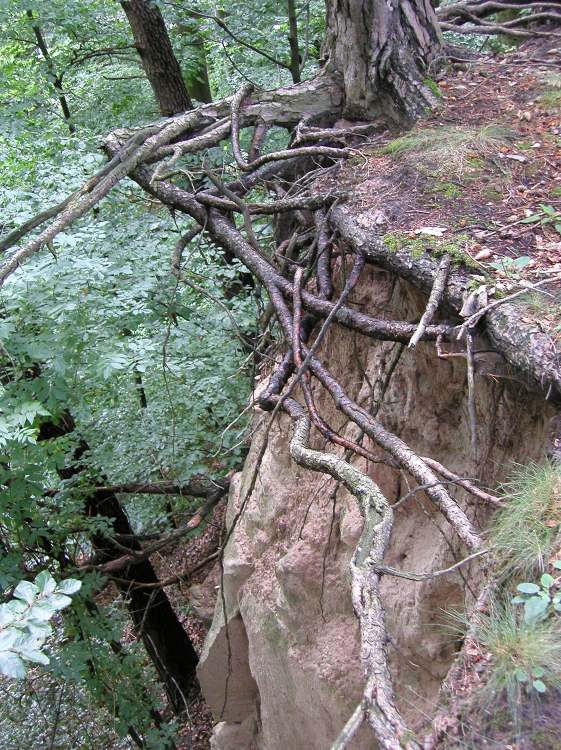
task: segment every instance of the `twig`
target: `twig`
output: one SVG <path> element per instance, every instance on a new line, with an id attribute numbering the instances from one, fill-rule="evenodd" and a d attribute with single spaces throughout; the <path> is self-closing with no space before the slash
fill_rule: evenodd
<path id="1" fill-rule="evenodd" d="M 207 168 L 206 161 L 203 161 L 203 170 L 212 183 L 237 206 L 242 214 L 244 220 L 244 224 L 250 245 L 258 252 L 260 252 L 260 247 L 254 232 L 247 204 L 232 191 L 217 177 Z"/>
<path id="2" fill-rule="evenodd" d="M 382 565 L 375 565 L 374 568 L 378 574 L 389 575 L 415 581 L 421 581 L 433 579 L 450 573 L 462 566 L 481 556 L 489 553 L 489 550 L 484 549 L 476 552 L 447 568 L 429 573 L 415 573 L 407 571 L 403 571 L 390 567 Z"/>
<path id="3" fill-rule="evenodd" d="M 421 318 L 417 329 L 410 341 L 408 345 L 409 348 L 415 348 L 425 331 L 427 326 L 431 321 L 438 307 L 442 300 L 447 279 L 451 264 L 451 258 L 449 254 L 445 253 L 442 258 L 436 271 L 433 285 L 429 297 L 425 311 Z"/>
<path id="4" fill-rule="evenodd" d="M 456 483 L 464 488 L 469 493 L 477 497 L 498 507 L 505 507 L 505 503 L 495 496 L 484 491 L 479 488 L 466 478 L 458 476 L 434 459 L 427 457 L 423 457 L 423 461 L 435 471 L 445 478 Z"/>
<path id="5" fill-rule="evenodd" d="M 183 252 L 187 246 L 203 229 L 203 227 L 197 224 L 180 237 L 175 246 L 172 254 L 171 265 L 172 274 L 176 276 L 181 273 L 181 264 Z"/>
<path id="6" fill-rule="evenodd" d="M 362 701 L 357 707 L 341 731 L 339 735 L 331 747 L 331 750 L 344 750 L 346 749 L 358 730 L 363 724 L 365 716 L 365 712 Z"/>
<path id="7" fill-rule="evenodd" d="M 467 377 L 468 391 L 468 412 L 470 432 L 472 457 L 474 462 L 477 463 L 477 417 L 475 395 L 475 376 L 474 353 L 474 336 L 472 330 L 468 327 L 466 338 Z"/>
<path id="8" fill-rule="evenodd" d="M 468 328 L 473 328 L 483 316 L 500 305 L 511 301 L 534 290 L 545 292 L 539 288 L 544 285 L 561 280 L 561 275 L 555 275 L 550 278 L 542 280 L 532 285 L 530 285 L 506 297 L 494 301 L 482 308 L 472 315 L 458 328 L 456 338 L 460 340 Z"/>

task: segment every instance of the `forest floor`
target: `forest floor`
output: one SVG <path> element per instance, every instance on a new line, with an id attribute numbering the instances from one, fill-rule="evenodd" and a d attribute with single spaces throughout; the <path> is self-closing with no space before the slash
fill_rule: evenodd
<path id="1" fill-rule="evenodd" d="M 490 293 L 505 293 L 525 285 L 529 290 L 525 315 L 556 340 L 561 339 L 561 82 L 559 44 L 523 44 L 515 53 L 493 56 L 487 54 L 474 61 L 451 66 L 437 81 L 442 106 L 399 139 L 387 132 L 364 144 L 354 143 L 358 155 L 321 177 L 318 188 L 346 187 L 351 191 L 350 204 L 357 207 L 357 222 L 384 236 L 387 246 L 408 244 L 413 255 L 429 250 L 436 254 L 450 253 L 454 261 L 468 265 L 480 283 L 488 285 Z M 165 578 L 200 561 L 216 548 L 224 511 L 219 508 L 201 536 L 153 560 L 159 576 Z M 208 750 L 213 718 L 202 699 L 193 706 L 181 732 L 178 749 Z M 201 650 L 208 625 L 189 607 L 189 587 L 168 589 L 173 603 L 197 649 Z M 546 280 L 554 282 L 546 287 L 551 297 L 533 291 L 533 286 Z M 202 572 L 195 584 L 205 579 Z"/>
<path id="2" fill-rule="evenodd" d="M 398 138 L 387 132 L 362 146 L 355 144 L 357 155 L 321 179 L 321 189 L 346 188 L 351 192 L 350 205 L 355 208 L 359 225 L 382 235 L 389 249 L 407 246 L 414 257 L 428 251 L 435 255 L 450 254 L 456 263 L 466 265 L 480 282 L 488 285 L 490 293 L 504 294 L 518 287 L 551 280 L 547 305 L 540 293 L 528 297 L 528 314 L 556 339 L 561 337 L 561 283 L 561 239 L 561 64 L 559 47 L 541 42 L 522 46 L 516 53 L 482 57 L 475 61 L 454 66 L 435 83 L 440 93 L 441 107 L 406 134 Z"/>

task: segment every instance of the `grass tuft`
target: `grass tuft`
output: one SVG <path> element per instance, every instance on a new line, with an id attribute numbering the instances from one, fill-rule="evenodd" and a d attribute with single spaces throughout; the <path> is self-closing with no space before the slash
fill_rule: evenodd
<path id="1" fill-rule="evenodd" d="M 495 602 L 491 605 L 487 614 L 481 615 L 476 630 L 476 638 L 491 659 L 485 691 L 487 701 L 499 702 L 501 698 L 506 697 L 510 709 L 515 715 L 525 698 L 538 697 L 532 686 L 533 680 L 538 679 L 544 683 L 548 692 L 561 690 L 561 628 L 557 616 L 539 623 L 526 624 L 508 602 L 502 603 Z"/>
<path id="2" fill-rule="evenodd" d="M 419 129 L 391 141 L 382 150 L 381 152 L 403 158 L 414 158 L 418 163 L 436 165 L 440 173 L 461 173 L 464 168 L 471 165 L 471 169 L 476 169 L 479 161 L 476 157 L 494 153 L 499 146 L 516 139 L 517 135 L 514 131 L 498 125 L 489 125 L 482 128 L 448 126 Z"/>
<path id="3" fill-rule="evenodd" d="M 516 578 L 531 581 L 539 572 L 543 571 L 561 524 L 561 467 L 552 463 L 546 463 L 541 465 L 533 464 L 519 468 L 508 483 L 503 486 L 503 491 L 508 499 L 508 507 L 500 512 L 489 532 L 489 546 L 493 551 L 496 559 L 498 572 L 503 579 Z"/>

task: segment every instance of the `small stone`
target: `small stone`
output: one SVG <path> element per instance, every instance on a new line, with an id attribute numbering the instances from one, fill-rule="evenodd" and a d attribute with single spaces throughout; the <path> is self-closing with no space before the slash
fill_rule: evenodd
<path id="1" fill-rule="evenodd" d="M 529 122 L 532 118 L 532 114 L 528 111 L 524 111 L 522 114 L 522 119 Z"/>

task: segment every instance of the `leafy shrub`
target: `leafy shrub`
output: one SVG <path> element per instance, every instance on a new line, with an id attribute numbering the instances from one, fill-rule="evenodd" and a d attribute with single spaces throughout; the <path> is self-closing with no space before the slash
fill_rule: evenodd
<path id="1" fill-rule="evenodd" d="M 43 649 L 46 641 L 52 632 L 49 622 L 56 612 L 69 606 L 73 602 L 69 595 L 77 592 L 81 587 L 81 582 L 74 579 L 67 579 L 58 584 L 48 571 L 42 571 L 33 582 L 21 581 L 14 590 L 12 599 L 8 602 L 0 605 L 0 672 L 8 677 L 25 678 L 27 671 L 27 663 L 37 663 L 45 665 L 49 663 L 49 659 Z"/>

